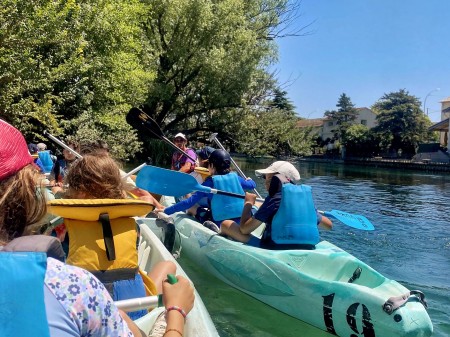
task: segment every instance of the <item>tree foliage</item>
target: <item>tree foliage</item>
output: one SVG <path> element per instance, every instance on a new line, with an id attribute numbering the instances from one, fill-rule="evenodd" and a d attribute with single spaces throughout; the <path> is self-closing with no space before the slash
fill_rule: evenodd
<path id="1" fill-rule="evenodd" d="M 249 112 L 245 115 L 240 131 L 235 139 L 238 145 L 238 150 L 251 156 L 259 156 L 268 154 L 277 157 L 283 156 L 306 155 L 310 154 L 311 149 L 313 142 L 310 130 L 300 129 L 296 126 L 298 118 L 288 111 L 279 109 L 272 109 L 267 111 Z"/>
<path id="2" fill-rule="evenodd" d="M 274 88 L 274 96 L 273 100 L 269 103 L 269 106 L 273 108 L 277 108 L 283 110 L 291 112 L 295 112 L 295 107 L 292 102 L 287 96 L 287 92 L 278 88 Z"/>
<path id="3" fill-rule="evenodd" d="M 352 121 L 356 119 L 358 113 L 351 100 L 344 92 L 339 98 L 337 105 L 336 103 L 337 110 L 327 111 L 323 114 L 327 117 L 332 119 L 336 121 L 337 128 L 333 131 L 337 133 L 337 139 L 345 143 L 345 134 L 347 129 L 352 125 Z"/>
<path id="4" fill-rule="evenodd" d="M 207 0 L 158 0 L 153 2 L 145 28 L 148 40 L 151 45 L 151 55 L 157 69 L 157 77 L 151 85 L 144 109 L 153 114 L 157 122 L 165 129 L 189 128 L 193 132 L 204 129 L 209 123 L 217 124 L 214 119 L 221 118 L 223 111 L 241 107 L 243 95 L 249 87 L 253 76 L 259 67 L 272 61 L 275 54 L 275 43 L 266 38 L 270 31 L 279 21 L 276 10 L 287 1 L 257 0 L 242 1 L 238 0 L 211 1 Z"/>
<path id="5" fill-rule="evenodd" d="M 352 124 L 346 131 L 345 137 L 346 157 L 371 157 L 380 153 L 380 146 L 379 148 L 380 141 L 377 134 L 376 134 L 366 126 L 361 124 Z"/>
<path id="6" fill-rule="evenodd" d="M 404 88 L 400 90 L 383 95 L 371 108 L 378 113 L 377 118 L 377 127 L 373 130 L 381 138 L 381 147 L 385 150 L 397 151 L 402 148 L 403 153 L 411 156 L 415 154 L 418 144 L 433 139 L 432 133 L 427 129 L 432 123 L 422 111 L 420 102 L 418 98 L 409 94 Z"/>
<path id="7" fill-rule="evenodd" d="M 0 54 L 0 116 L 20 128 L 28 139 L 42 139 L 42 126 L 35 121 L 39 121 L 56 134 L 75 134 L 79 128 L 96 129 L 101 137 L 106 138 L 112 132 L 120 132 L 111 141 L 117 144 L 119 139 L 128 139 L 133 144 L 133 138 L 124 122 L 118 124 L 117 119 L 133 104 L 144 101 L 149 82 L 155 75 L 145 67 L 146 46 L 142 42 L 139 21 L 144 8 L 140 2 L 132 0 L 124 2 L 109 1 L 15 0 L 4 0 L 1 7 Z M 111 130 L 107 129 L 112 123 L 117 126 Z"/>
<path id="8" fill-rule="evenodd" d="M 128 0 L 124 1 L 102 0 L 3 0 L 0 10 L 0 116 L 19 128 L 29 140 L 46 140 L 42 135 L 43 128 L 58 136 L 74 135 L 83 140 L 105 139 L 117 157 L 128 158 L 141 148 L 135 134 L 126 123 L 124 116 L 131 106 L 144 106 L 147 111 L 152 113 L 162 128 L 170 133 L 178 129 L 186 130 L 188 134 L 222 131 L 229 135 L 239 133 L 240 125 L 259 113 L 254 102 L 267 110 L 263 96 L 277 85 L 265 69 L 276 59 L 276 46 L 274 38 L 299 34 L 301 29 L 288 30 L 297 16 L 298 2 L 288 0 L 151 0 Z M 280 108 L 283 115 L 292 108 L 281 90 L 278 94 L 279 101 L 271 108 Z M 254 131 L 260 134 L 265 130 L 265 125 L 260 124 L 261 128 Z M 290 140 L 290 150 L 295 148 L 294 140 Z M 286 139 L 278 144 L 288 144 Z M 279 129 L 281 139 L 283 126 Z"/>

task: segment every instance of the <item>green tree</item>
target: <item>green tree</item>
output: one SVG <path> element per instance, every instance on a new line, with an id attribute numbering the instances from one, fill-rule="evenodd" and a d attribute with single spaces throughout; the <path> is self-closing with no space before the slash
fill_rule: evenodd
<path id="1" fill-rule="evenodd" d="M 310 154 L 313 143 L 313 138 L 310 133 L 310 130 L 300 129 L 296 127 L 298 118 L 288 111 L 279 109 L 273 109 L 269 111 L 250 111 L 245 114 L 242 122 L 240 131 L 233 140 L 238 144 L 238 150 L 241 152 L 251 156 L 271 155 L 275 157 L 285 156 L 304 155 Z"/>
<path id="2" fill-rule="evenodd" d="M 416 148 L 419 143 L 428 141 L 433 139 L 433 135 L 428 129 L 431 123 L 427 116 L 422 112 L 420 102 L 418 98 L 409 94 L 404 88 L 396 92 L 392 92 L 388 94 L 384 94 L 371 108 L 378 113 L 377 118 L 377 127 L 373 130 L 380 137 L 382 149 L 397 152 L 400 148 L 406 155 L 411 156 L 416 153 Z"/>
<path id="3" fill-rule="evenodd" d="M 287 96 L 287 92 L 282 90 L 278 88 L 275 88 L 273 94 L 274 96 L 269 105 L 270 108 L 276 108 L 294 113 L 295 109 L 295 107 L 292 102 Z"/>
<path id="4" fill-rule="evenodd" d="M 96 136 L 106 138 L 111 132 L 115 132 L 115 137 L 110 139 L 113 147 L 121 147 L 121 156 L 127 153 L 122 139 L 130 140 L 130 153 L 136 149 L 135 138 L 126 124 L 124 114 L 132 104 L 144 101 L 150 81 L 154 78 L 148 59 L 148 48 L 143 42 L 140 22 L 146 7 L 137 0 L 118 2 L 110 0 L 101 1 L 25 0 L 4 0 L 0 9 L 1 26 L 0 35 L 0 116 L 20 128 L 28 139 L 42 139 L 42 126 L 35 124 L 36 119 L 55 134 L 75 134 L 81 129 L 95 131 Z"/>
<path id="5" fill-rule="evenodd" d="M 276 48 L 274 37 L 280 34 L 275 30 L 282 23 L 283 17 L 289 9 L 289 0 L 251 0 L 247 1 L 233 0 L 214 1 L 208 0 L 157 0 L 151 2 L 152 6 L 145 27 L 146 34 L 150 45 L 152 58 L 157 69 L 157 77 L 150 87 L 149 94 L 144 110 L 153 115 L 162 128 L 169 130 L 183 129 L 189 132 L 207 131 L 225 124 L 239 120 L 240 116 L 230 116 L 234 113 L 241 113 L 245 107 L 244 97 L 255 78 L 263 68 L 275 60 Z"/>
<path id="6" fill-rule="evenodd" d="M 361 156 L 365 157 L 367 156 L 371 156 L 373 151 L 373 147 L 371 143 L 371 133 L 367 126 L 360 124 L 352 124 L 346 131 L 345 143 L 344 144 L 346 148 L 346 156 Z"/>
<path id="7" fill-rule="evenodd" d="M 345 135 L 346 131 L 352 123 L 357 117 L 358 113 L 351 100 L 344 92 L 339 98 L 337 105 L 336 103 L 337 110 L 326 111 L 324 115 L 336 121 L 337 128 L 333 131 L 337 133 L 337 139 L 345 144 Z"/>

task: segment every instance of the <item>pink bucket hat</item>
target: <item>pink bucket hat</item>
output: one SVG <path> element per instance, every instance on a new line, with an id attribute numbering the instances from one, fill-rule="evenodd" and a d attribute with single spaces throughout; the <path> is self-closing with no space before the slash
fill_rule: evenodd
<path id="1" fill-rule="evenodd" d="M 21 132 L 3 120 L 0 119 L 0 182 L 13 175 L 27 165 L 33 163 L 33 159 L 30 154 L 25 140 Z"/>

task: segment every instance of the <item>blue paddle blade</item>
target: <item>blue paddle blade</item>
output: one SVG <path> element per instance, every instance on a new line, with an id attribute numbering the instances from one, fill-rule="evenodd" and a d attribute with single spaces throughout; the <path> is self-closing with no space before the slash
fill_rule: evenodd
<path id="1" fill-rule="evenodd" d="M 361 215 L 353 214 L 338 210 L 333 210 L 331 211 L 324 211 L 324 215 L 328 217 L 332 217 L 340 221 L 344 224 L 357 229 L 370 231 L 375 229 L 372 223 L 365 217 Z"/>
<path id="2" fill-rule="evenodd" d="M 161 168 L 149 165 L 142 168 L 139 172 L 136 178 L 136 186 L 147 191 L 158 194 L 177 197 L 185 195 L 194 191 L 201 191 L 210 193 L 211 189 L 208 187 L 200 185 L 194 177 L 188 174 L 176 171 Z"/>

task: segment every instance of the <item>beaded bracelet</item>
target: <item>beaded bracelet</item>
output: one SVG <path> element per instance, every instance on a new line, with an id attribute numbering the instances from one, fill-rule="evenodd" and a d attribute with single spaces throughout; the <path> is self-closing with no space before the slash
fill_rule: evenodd
<path id="1" fill-rule="evenodd" d="M 168 332 L 172 331 L 176 332 L 182 337 L 183 337 L 182 331 L 181 333 L 179 330 L 171 328 L 171 329 L 166 330 L 166 331 L 163 336 L 164 337 Z"/>
<path id="2" fill-rule="evenodd" d="M 186 316 L 187 316 L 186 312 L 181 308 L 177 306 L 171 306 L 166 309 L 166 316 L 169 311 L 174 310 L 178 311 L 184 318 L 186 321 Z"/>

